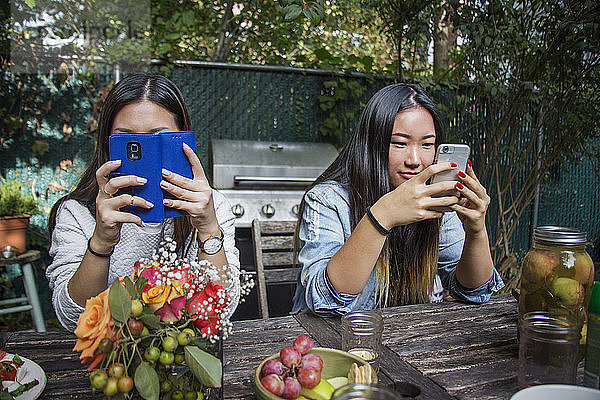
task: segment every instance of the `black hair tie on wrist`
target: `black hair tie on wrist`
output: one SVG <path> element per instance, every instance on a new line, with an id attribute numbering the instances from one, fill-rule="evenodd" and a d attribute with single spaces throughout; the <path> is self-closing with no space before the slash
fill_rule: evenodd
<path id="1" fill-rule="evenodd" d="M 391 230 L 389 230 L 382 226 L 377 220 L 372 213 L 370 209 L 371 208 L 370 206 L 366 208 L 366 213 L 369 218 L 375 227 L 383 234 L 387 236 L 391 233 Z"/>
<path id="2" fill-rule="evenodd" d="M 113 253 L 114 251 L 114 246 L 111 250 L 110 253 L 106 254 L 99 253 L 93 250 L 90 245 L 91 238 L 90 238 L 87 243 L 87 250 L 92 254 L 95 256 L 99 257 L 106 258 L 110 257 Z"/>

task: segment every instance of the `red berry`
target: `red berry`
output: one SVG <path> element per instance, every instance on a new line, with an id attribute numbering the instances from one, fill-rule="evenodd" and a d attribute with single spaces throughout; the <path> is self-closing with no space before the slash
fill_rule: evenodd
<path id="1" fill-rule="evenodd" d="M 314 345 L 314 341 L 313 340 L 309 335 L 305 334 L 300 334 L 294 341 L 293 345 L 301 354 L 305 354 L 311 351 Z"/>
<path id="2" fill-rule="evenodd" d="M 131 377 L 127 376 L 123 376 L 118 380 L 117 384 L 119 392 L 124 393 L 131 391 L 134 385 L 133 379 Z"/>
<path id="3" fill-rule="evenodd" d="M 263 376 L 266 376 L 271 374 L 275 374 L 279 376 L 282 376 L 284 372 L 284 367 L 282 363 L 278 360 L 276 359 L 272 359 L 270 360 L 269 360 L 264 363 L 261 371 Z"/>
<path id="4" fill-rule="evenodd" d="M 301 362 L 302 366 L 304 367 L 317 369 L 321 373 L 323 369 L 323 362 L 320 356 L 316 354 L 312 353 L 303 356 Z"/>
<path id="5" fill-rule="evenodd" d="M 293 377 L 286 377 L 284 380 L 284 390 L 281 396 L 286 399 L 296 399 L 300 394 L 301 386 L 297 379 Z"/>
<path id="6" fill-rule="evenodd" d="M 119 378 L 123 376 L 124 374 L 125 368 L 123 364 L 121 363 L 114 363 L 109 366 L 108 370 L 108 374 L 110 377 Z"/>
<path id="7" fill-rule="evenodd" d="M 280 358 L 282 363 L 287 367 L 291 368 L 299 364 L 301 360 L 301 355 L 299 351 L 295 347 L 291 346 L 285 346 L 280 352 Z"/>
<path id="8" fill-rule="evenodd" d="M 321 373 L 317 369 L 313 368 L 309 368 L 303 367 L 298 372 L 297 378 L 299 382 L 302 386 L 306 388 L 311 389 L 318 385 L 321 380 Z"/>
<path id="9" fill-rule="evenodd" d="M 127 323 L 129 329 L 131 333 L 134 337 L 136 337 L 140 336 L 142 331 L 144 327 L 143 323 L 141 321 L 133 319 L 129 319 Z"/>
<path id="10" fill-rule="evenodd" d="M 281 377 L 275 374 L 271 374 L 266 376 L 261 379 L 261 383 L 268 391 L 277 396 L 281 396 L 285 388 L 284 383 Z"/>

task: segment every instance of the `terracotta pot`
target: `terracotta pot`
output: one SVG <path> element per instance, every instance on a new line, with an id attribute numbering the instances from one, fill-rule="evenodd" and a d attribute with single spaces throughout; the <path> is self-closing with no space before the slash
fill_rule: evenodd
<path id="1" fill-rule="evenodd" d="M 24 215 L 22 216 L 0 217 L 0 248 L 10 245 L 16 248 L 17 255 L 26 251 L 26 234 L 29 223 L 30 215 Z"/>

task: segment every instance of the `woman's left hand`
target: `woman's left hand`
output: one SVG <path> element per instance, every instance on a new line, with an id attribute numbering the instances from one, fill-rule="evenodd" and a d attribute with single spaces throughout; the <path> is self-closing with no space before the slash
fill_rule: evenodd
<path id="1" fill-rule="evenodd" d="M 185 211 L 191 216 L 191 220 L 192 226 L 198 230 L 201 235 L 204 231 L 208 234 L 213 234 L 218 233 L 219 229 L 214 207 L 212 195 L 212 190 L 209 184 L 199 159 L 192 149 L 184 143 L 183 150 L 190 163 L 193 175 L 192 179 L 187 178 L 167 170 L 162 170 L 163 181 L 161 183 L 162 188 L 176 197 L 178 199 L 165 199 L 164 204 L 169 207 Z"/>
<path id="2" fill-rule="evenodd" d="M 459 172 L 459 177 L 462 182 L 457 183 L 456 187 L 462 195 L 458 203 L 449 207 L 456 212 L 463 223 L 463 227 L 467 233 L 476 234 L 480 233 L 486 229 L 485 224 L 485 216 L 490 202 L 490 198 L 485 188 L 480 182 L 475 174 L 470 162 L 466 170 L 466 175 L 463 171 Z"/>

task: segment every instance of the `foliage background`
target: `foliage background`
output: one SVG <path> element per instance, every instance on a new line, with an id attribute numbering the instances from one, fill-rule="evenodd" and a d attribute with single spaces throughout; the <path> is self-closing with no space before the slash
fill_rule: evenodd
<path id="1" fill-rule="evenodd" d="M 25 182 L 42 203 L 44 213 L 34 218 L 33 246 L 48 246 L 44 230 L 49 207 L 74 186 L 93 148 L 97 116 L 103 97 L 116 77 L 138 70 L 157 70 L 171 77 L 181 87 L 194 119 L 198 147 L 206 167 L 209 138 L 329 141 L 341 147 L 351 133 L 364 104 L 377 89 L 394 81 L 416 81 L 429 90 L 449 119 L 450 140 L 465 141 L 472 145 L 475 168 L 494 198 L 488 217 L 497 265 L 503 264 L 506 279 L 518 278 L 518 261 L 529 247 L 536 183 L 542 183 L 537 224 L 567 225 L 588 231 L 593 246 L 589 250 L 595 260 L 600 260 L 599 156 L 600 144 L 600 6 L 593 0 L 554 2 L 503 0 L 495 2 L 462 1 L 366 0 L 323 1 L 141 0 L 86 1 L 74 0 L 29 0 L 0 7 L 3 24 L 1 33 L 0 175 Z M 62 41 L 70 57 L 48 59 L 38 50 L 41 42 Z M 11 45 L 17 44 L 24 50 L 28 69 L 16 71 L 11 65 Z"/>

